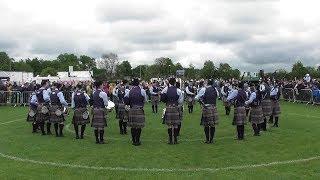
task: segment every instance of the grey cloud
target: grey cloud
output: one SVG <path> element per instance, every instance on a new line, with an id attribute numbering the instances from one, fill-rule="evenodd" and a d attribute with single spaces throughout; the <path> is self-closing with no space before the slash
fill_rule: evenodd
<path id="1" fill-rule="evenodd" d="M 157 3 L 152 4 L 154 3 L 152 1 L 148 2 L 144 2 L 141 4 L 139 4 L 139 0 L 137 1 L 126 1 L 121 0 L 117 1 L 112 1 L 101 4 L 97 7 L 97 16 L 100 21 L 107 22 L 125 21 L 132 20 L 142 20 L 140 21 L 150 20 L 158 17 L 162 14 L 162 10 L 157 5 Z"/>

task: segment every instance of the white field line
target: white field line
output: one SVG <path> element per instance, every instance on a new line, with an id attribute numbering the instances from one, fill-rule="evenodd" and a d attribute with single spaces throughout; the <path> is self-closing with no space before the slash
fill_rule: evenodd
<path id="1" fill-rule="evenodd" d="M 51 166 L 53 166 L 61 168 L 62 167 L 75 168 L 90 169 L 95 170 L 116 171 L 124 171 L 145 172 L 198 172 L 202 171 L 209 172 L 223 171 L 232 170 L 238 170 L 252 168 L 266 167 L 279 165 L 292 164 L 312 161 L 313 160 L 319 160 L 320 156 L 316 156 L 308 158 L 292 160 L 281 161 L 277 161 L 266 163 L 257 164 L 253 164 L 237 166 L 233 166 L 218 168 L 183 168 L 185 169 L 177 168 L 137 168 L 115 167 L 111 167 L 95 166 L 81 165 L 66 163 L 49 162 L 45 161 L 39 161 L 30 159 L 22 158 L 10 155 L 6 155 L 6 154 L 0 152 L 1 157 L 15 161 L 30 163 Z"/>
<path id="2" fill-rule="evenodd" d="M 146 172 L 197 172 L 201 171 L 212 172 L 228 170 L 238 170 L 252 168 L 266 167 L 279 165 L 292 164 L 312 161 L 313 160 L 318 160 L 320 159 L 320 155 L 315 156 L 307 158 L 291 160 L 281 161 L 276 161 L 267 163 L 253 164 L 243 165 L 237 166 L 233 166 L 218 168 L 187 168 L 183 169 L 177 168 L 137 168 L 115 167 L 109 167 L 97 166 L 79 165 L 67 163 L 59 163 L 55 162 L 39 161 L 30 159 L 22 158 L 10 155 L 5 154 L 0 152 L 0 156 L 7 159 L 15 161 L 25 162 L 30 163 L 50 166 L 61 167 L 75 168 L 90 169 L 94 170 L 117 171 L 123 171 Z M 14 122 L 19 120 L 15 120 L 11 122 Z"/>
<path id="3" fill-rule="evenodd" d="M 15 122 L 27 119 L 25 118 L 19 118 L 21 119 L 16 119 L 14 120 L 1 123 L 0 124 L 1 125 L 9 124 Z"/>

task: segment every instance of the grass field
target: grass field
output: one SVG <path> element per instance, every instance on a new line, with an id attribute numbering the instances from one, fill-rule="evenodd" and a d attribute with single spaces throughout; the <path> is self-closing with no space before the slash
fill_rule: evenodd
<path id="1" fill-rule="evenodd" d="M 246 125 L 246 141 L 234 141 L 235 129 L 231 124 L 231 117 L 224 115 L 224 108 L 219 104 L 220 123 L 216 130 L 216 144 L 203 144 L 204 137 L 203 130 L 199 124 L 200 112 L 200 107 L 196 106 L 194 114 L 185 114 L 181 132 L 180 145 L 168 145 L 166 127 L 161 124 L 161 113 L 155 115 L 151 113 L 151 105 L 147 104 L 145 110 L 147 117 L 146 127 L 142 130 L 142 146 L 131 146 L 130 135 L 120 135 L 118 131 L 118 124 L 114 117 L 114 112 L 109 114 L 109 125 L 106 129 L 106 145 L 96 145 L 92 128 L 88 127 L 86 131 L 86 136 L 84 140 L 75 140 L 72 127 L 65 129 L 65 138 L 58 138 L 51 136 L 43 136 L 31 133 L 31 125 L 25 122 L 27 108 L 0 107 L 0 179 L 144 179 L 211 179 L 215 178 L 226 179 L 320 179 L 320 108 L 316 107 L 283 102 L 279 128 L 270 128 L 259 137 L 254 137 L 250 124 Z M 71 117 L 65 123 L 69 126 Z"/>

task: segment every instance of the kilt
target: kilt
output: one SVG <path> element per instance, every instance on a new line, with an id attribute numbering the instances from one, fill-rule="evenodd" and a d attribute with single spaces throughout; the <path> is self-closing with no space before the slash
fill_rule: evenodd
<path id="1" fill-rule="evenodd" d="M 201 125 L 205 126 L 209 126 L 213 127 L 218 124 L 218 119 L 219 121 L 217 109 L 214 105 L 209 105 L 211 106 L 206 106 L 202 108 L 202 114 Z"/>
<path id="2" fill-rule="evenodd" d="M 36 119 L 37 113 L 36 115 L 37 110 L 35 109 L 30 108 L 27 116 L 27 122 L 35 122 L 36 120 Z M 30 112 L 33 111 L 34 115 L 32 116 L 30 116 Z"/>
<path id="3" fill-rule="evenodd" d="M 259 124 L 264 122 L 264 120 L 262 108 L 261 106 L 253 106 L 255 107 L 251 107 L 251 109 L 249 117 L 249 122 L 251 122 L 253 124 Z"/>
<path id="4" fill-rule="evenodd" d="M 234 125 L 245 125 L 246 123 L 246 111 L 244 106 L 240 107 L 235 107 L 234 112 L 233 126 Z"/>
<path id="5" fill-rule="evenodd" d="M 145 116 L 144 109 L 141 107 L 132 107 L 128 112 L 128 126 L 134 128 L 143 128 L 145 125 Z"/>
<path id="6" fill-rule="evenodd" d="M 125 104 L 121 103 L 119 103 L 118 106 L 118 119 L 123 121 L 125 118 L 126 112 L 125 108 Z"/>
<path id="7" fill-rule="evenodd" d="M 178 109 L 180 118 L 180 121 L 184 120 L 183 119 L 183 105 L 178 105 Z M 181 123 L 181 122 L 180 122 L 180 123 Z"/>
<path id="8" fill-rule="evenodd" d="M 50 117 L 49 118 L 49 122 L 54 123 L 61 123 L 65 121 L 63 113 L 63 110 L 61 106 L 56 105 L 52 105 L 49 109 L 49 113 Z M 56 115 L 56 111 L 59 110 L 61 111 L 61 115 L 59 116 Z"/>
<path id="9" fill-rule="evenodd" d="M 83 113 L 88 111 L 87 108 L 76 108 L 74 111 L 74 115 L 72 120 L 72 124 L 79 125 L 83 125 L 88 124 L 90 123 L 90 119 L 89 117 L 86 119 L 83 118 Z"/>
<path id="10" fill-rule="evenodd" d="M 187 100 L 188 106 L 193 106 L 195 103 L 194 97 L 190 96 L 188 96 Z"/>
<path id="11" fill-rule="evenodd" d="M 45 114 L 41 113 L 43 112 L 41 111 L 44 106 L 48 108 L 47 106 L 43 104 L 39 104 L 37 108 L 36 115 L 36 122 L 38 123 L 42 123 L 49 120 L 49 112 Z"/>
<path id="12" fill-rule="evenodd" d="M 158 105 L 159 103 L 160 98 L 159 95 L 152 95 L 151 97 L 151 101 L 152 105 Z"/>
<path id="13" fill-rule="evenodd" d="M 265 117 L 267 116 L 271 116 L 272 114 L 271 100 L 269 99 L 265 99 L 261 101 L 262 108 L 263 112 L 263 116 Z"/>
<path id="14" fill-rule="evenodd" d="M 278 100 L 273 100 L 271 101 L 272 111 L 272 115 L 275 117 L 279 117 L 280 113 L 281 115 L 280 105 Z"/>
<path id="15" fill-rule="evenodd" d="M 91 126 L 95 128 L 103 128 L 107 126 L 106 111 L 104 108 L 93 108 L 92 111 L 93 116 L 92 118 L 92 122 Z"/>
<path id="16" fill-rule="evenodd" d="M 231 105 L 231 103 L 227 101 L 227 97 L 223 96 L 222 99 L 223 103 L 225 107 L 230 107 Z"/>
<path id="17" fill-rule="evenodd" d="M 167 106 L 165 112 L 164 116 L 165 124 L 169 126 L 178 126 L 181 122 L 180 112 L 179 108 L 181 107 L 178 106 Z"/>

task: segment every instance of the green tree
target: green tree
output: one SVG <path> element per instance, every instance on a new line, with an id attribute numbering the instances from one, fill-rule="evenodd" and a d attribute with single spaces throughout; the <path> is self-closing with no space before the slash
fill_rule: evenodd
<path id="1" fill-rule="evenodd" d="M 77 56 L 73 54 L 63 53 L 65 54 L 61 54 L 57 57 L 57 61 L 58 61 L 60 66 L 59 70 L 63 71 L 67 71 L 69 70 L 69 66 L 73 66 L 73 69 L 76 70 L 80 70 L 80 62 Z"/>
<path id="2" fill-rule="evenodd" d="M 217 73 L 218 77 L 225 79 L 229 79 L 233 77 L 234 75 L 233 70 L 229 64 L 227 63 L 220 63 L 218 70 L 217 68 Z"/>
<path id="3" fill-rule="evenodd" d="M 1 63 L 0 68 L 0 70 L 5 71 L 9 71 L 11 70 L 12 60 L 7 54 L 6 52 L 0 52 L 0 65 Z"/>
<path id="4" fill-rule="evenodd" d="M 57 74 L 57 70 L 51 67 L 47 67 L 41 71 L 41 76 L 48 76 L 48 75 L 52 76 L 56 76 Z"/>
<path id="5" fill-rule="evenodd" d="M 80 70 L 90 71 L 91 70 L 95 67 L 96 67 L 95 59 L 85 55 L 81 55 L 79 59 L 79 62 Z"/>
<path id="6" fill-rule="evenodd" d="M 305 76 L 306 73 L 307 75 L 307 69 L 303 66 L 302 62 L 299 61 L 294 64 L 293 65 L 291 73 L 292 78 L 301 78 Z"/>
<path id="7" fill-rule="evenodd" d="M 40 75 L 42 70 L 43 69 L 46 67 L 43 67 L 43 63 L 42 63 L 43 61 L 37 58 L 33 58 L 32 60 L 28 59 L 26 60 L 26 64 L 28 64 L 32 68 L 35 75 Z"/>
<path id="8" fill-rule="evenodd" d="M 123 62 L 118 65 L 117 64 L 116 70 L 116 74 L 118 78 L 129 77 L 133 76 L 132 75 L 132 69 L 131 65 L 129 61 L 123 61 Z"/>
<path id="9" fill-rule="evenodd" d="M 13 62 L 12 66 L 12 70 L 17 71 L 33 72 L 33 70 L 31 66 L 24 61 L 20 60 L 22 61 L 14 62 Z"/>
<path id="10" fill-rule="evenodd" d="M 171 59 L 169 58 L 164 57 L 160 57 L 160 58 L 155 59 L 155 64 L 159 70 L 160 76 L 163 77 L 167 77 L 173 74 L 175 74 L 175 67 Z"/>
<path id="11" fill-rule="evenodd" d="M 214 65 L 213 61 L 207 60 L 209 61 L 205 61 L 204 64 L 203 69 L 202 67 L 201 74 L 202 78 L 209 79 L 209 78 L 213 78 L 217 77 L 216 70 L 215 66 Z"/>

